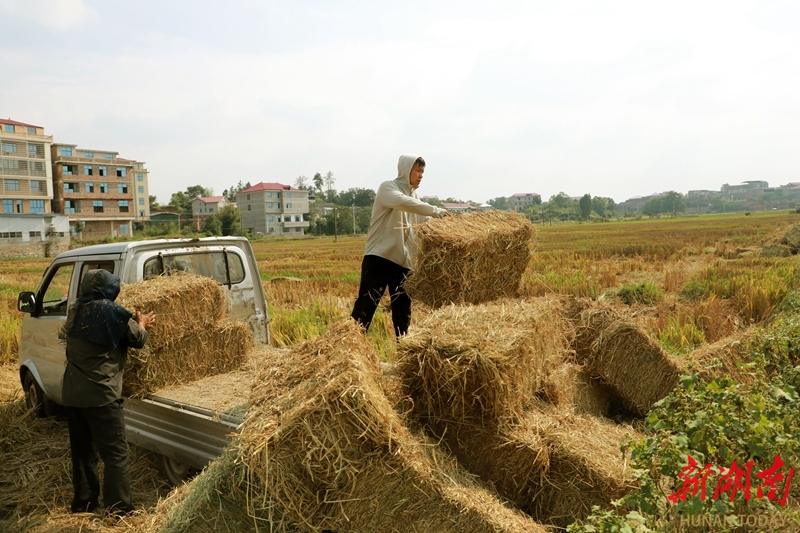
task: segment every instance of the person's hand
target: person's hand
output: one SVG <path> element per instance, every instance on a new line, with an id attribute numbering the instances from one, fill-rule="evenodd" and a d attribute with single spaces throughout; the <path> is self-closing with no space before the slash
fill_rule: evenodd
<path id="1" fill-rule="evenodd" d="M 152 312 L 143 315 L 140 311 L 136 311 L 136 321 L 138 325 L 146 330 L 155 322 L 155 313 L 151 311 Z"/>
<path id="2" fill-rule="evenodd" d="M 445 209 L 444 209 L 442 214 L 442 218 L 443 217 L 451 216 L 451 212 Z"/>

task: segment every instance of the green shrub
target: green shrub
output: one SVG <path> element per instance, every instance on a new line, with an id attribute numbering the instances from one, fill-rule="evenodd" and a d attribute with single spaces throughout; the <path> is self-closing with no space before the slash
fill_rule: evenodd
<path id="1" fill-rule="evenodd" d="M 655 304 L 663 298 L 663 292 L 656 286 L 650 283 L 643 283 L 636 285 L 625 285 L 617 291 L 617 296 L 624 304 L 631 305 L 635 303 L 649 305 Z"/>

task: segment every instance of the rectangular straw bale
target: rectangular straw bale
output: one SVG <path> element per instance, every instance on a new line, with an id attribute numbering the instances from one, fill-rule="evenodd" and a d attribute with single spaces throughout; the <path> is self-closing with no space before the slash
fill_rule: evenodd
<path id="1" fill-rule="evenodd" d="M 713 343 L 699 347 L 686 356 L 686 361 L 681 365 L 684 372 L 698 371 L 703 379 L 710 381 L 719 377 L 728 376 L 740 383 L 751 384 L 755 381 L 755 376 L 741 365 L 752 362 L 752 350 L 750 345 L 755 335 L 755 327 L 748 330 L 725 337 Z"/>
<path id="2" fill-rule="evenodd" d="M 157 319 L 148 332 L 148 344 L 155 350 L 168 346 L 182 337 L 202 331 L 228 316 L 228 302 L 223 288 L 213 278 L 177 272 L 175 275 L 161 276 L 131 284 L 123 284 L 116 302 L 133 312 L 138 311 L 145 313 L 155 312 Z"/>
<path id="3" fill-rule="evenodd" d="M 433 307 L 454 303 L 471 303 L 475 304 L 518 295 L 520 281 L 532 254 L 533 225 L 524 217 L 518 214 L 501 211 L 492 211 L 434 219 L 416 228 L 418 248 L 414 261 L 414 269 L 404 286 L 411 297 Z"/>
<path id="4" fill-rule="evenodd" d="M 545 532 L 544 528 L 521 513 L 508 508 L 461 469 L 454 460 L 434 443 L 410 432 L 382 392 L 378 380 L 379 368 L 374 348 L 356 323 L 350 321 L 333 326 L 327 333 L 294 349 L 290 358 L 293 367 L 283 370 L 282 379 L 288 390 L 281 392 L 272 369 L 258 378 L 251 399 L 251 408 L 236 443 L 248 486 L 246 501 L 250 515 L 273 523 L 273 530 L 282 531 L 280 523 L 275 527 L 276 515 L 296 523 L 303 531 L 374 532 L 406 531 L 429 532 Z"/>
<path id="5" fill-rule="evenodd" d="M 539 390 L 547 373 L 566 357 L 573 326 L 562 316 L 560 300 L 550 298 L 537 298 L 529 301 L 508 301 L 493 304 L 448 306 L 432 312 L 412 328 L 411 332 L 398 342 L 399 371 L 402 375 L 409 395 L 413 398 L 418 415 L 427 420 L 441 418 L 469 421 L 481 425 L 495 425 L 505 420 L 518 418 L 535 393 Z"/>
<path id="6" fill-rule="evenodd" d="M 642 328 L 623 320 L 613 321 L 600 331 L 592 347 L 591 355 L 585 362 L 587 371 L 594 377 L 598 377 L 616 393 L 628 409 L 639 416 L 645 416 L 650 410 L 655 402 L 667 396 L 678 384 L 680 369 L 678 365 L 661 347 L 658 342 L 650 338 Z"/>
<path id="7" fill-rule="evenodd" d="M 593 504 L 607 509 L 611 501 L 635 488 L 634 478 L 620 449 L 623 440 L 637 436 L 633 430 L 592 416 L 578 416 L 567 410 L 547 411 L 536 409 L 526 412 L 518 423 L 502 425 L 492 429 L 441 419 L 428 425 L 432 435 L 442 440 L 465 468 L 493 486 L 499 494 L 541 523 L 563 527 L 590 514 Z"/>
<path id="8" fill-rule="evenodd" d="M 565 362 L 547 376 L 543 389 L 544 397 L 552 404 L 558 407 L 572 410 L 575 414 L 588 414 L 596 416 L 608 416 L 615 396 L 612 391 L 597 378 L 592 378 L 580 365 L 570 362 Z"/>
<path id="9" fill-rule="evenodd" d="M 564 410 L 543 411 L 531 409 L 518 425 L 509 429 L 504 437 L 510 442 L 527 442 L 536 436 L 544 442 L 549 460 L 548 468 L 541 480 L 540 490 L 523 510 L 540 520 L 563 528 L 577 519 L 583 519 L 590 514 L 593 504 L 608 509 L 611 502 L 636 489 L 637 485 L 631 468 L 621 449 L 622 442 L 641 436 L 631 428 L 592 416 L 576 415 Z"/>
<path id="10" fill-rule="evenodd" d="M 254 343 L 249 325 L 245 322 L 233 321 L 220 321 L 188 336 L 180 337 L 168 345 L 157 348 L 150 346 L 149 341 L 142 350 L 130 350 L 123 381 L 123 391 L 126 396 L 139 397 L 153 392 L 163 387 L 190 382 L 205 377 L 237 369 L 247 361 L 247 353 Z"/>

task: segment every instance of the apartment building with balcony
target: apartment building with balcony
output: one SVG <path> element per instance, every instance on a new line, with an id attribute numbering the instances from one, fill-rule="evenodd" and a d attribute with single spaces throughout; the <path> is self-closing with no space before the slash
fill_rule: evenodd
<path id="1" fill-rule="evenodd" d="M 52 136 L 45 135 L 44 128 L 8 119 L 0 119 L 0 200 L 2 204 L 2 214 L 46 214 L 51 212 L 51 203 L 54 194 L 52 182 L 51 155 Z"/>
<path id="2" fill-rule="evenodd" d="M 84 239 L 133 235 L 133 222 L 149 219 L 149 207 L 146 173 L 143 163 L 121 158 L 114 151 L 84 149 L 72 144 L 52 143 L 51 149 L 53 184 L 53 212 L 68 214 L 70 222 L 70 231 Z"/>
<path id="3" fill-rule="evenodd" d="M 310 223 L 303 218 L 309 211 L 308 191 L 298 189 L 291 186 L 273 182 L 261 182 L 237 193 L 237 207 L 241 213 L 241 222 L 242 228 L 249 230 L 251 234 L 279 235 L 302 236 Z"/>

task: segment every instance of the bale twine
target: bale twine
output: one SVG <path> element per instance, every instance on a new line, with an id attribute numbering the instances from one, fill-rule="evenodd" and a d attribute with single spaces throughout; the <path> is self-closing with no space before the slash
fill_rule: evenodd
<path id="1" fill-rule="evenodd" d="M 509 301 L 494 304 L 449 306 L 439 309 L 425 317 L 411 332 L 398 342 L 399 372 L 403 375 L 409 396 L 413 398 L 417 415 L 425 419 L 445 418 L 480 425 L 496 425 L 505 420 L 516 420 L 541 386 L 548 372 L 566 356 L 572 327 L 562 316 L 560 300 L 550 298 L 538 298 L 530 301 Z"/>
<path id="2" fill-rule="evenodd" d="M 212 278 L 179 272 L 168 276 L 158 276 L 148 280 L 122 286 L 116 302 L 133 312 L 138 311 L 145 313 L 154 312 L 158 318 L 148 331 L 148 344 L 154 349 L 166 348 L 181 338 L 202 331 L 228 316 L 228 305 L 223 288 Z"/>
<path id="3" fill-rule="evenodd" d="M 520 282 L 531 256 L 534 227 L 526 218 L 515 213 L 492 211 L 434 219 L 416 228 L 418 247 L 411 276 L 406 280 L 405 287 L 411 297 L 433 307 L 454 303 L 481 303 L 505 297 L 517 297 Z"/>
<path id="4" fill-rule="evenodd" d="M 593 378 L 580 365 L 569 362 L 565 362 L 547 376 L 543 389 L 543 395 L 551 404 L 564 409 L 570 410 L 576 414 L 587 414 L 597 416 L 608 416 L 613 403 L 611 399 L 614 395 L 599 379 Z"/>
<path id="5" fill-rule="evenodd" d="M 476 532 L 547 531 L 522 514 L 503 506 L 497 498 L 481 487 L 435 444 L 410 432 L 379 388 L 377 354 L 356 323 L 349 321 L 333 326 L 327 333 L 292 350 L 291 365 L 280 379 L 287 389 L 276 383 L 273 369 L 265 374 L 266 387 L 256 386 L 253 390 L 250 409 L 237 445 L 247 484 L 248 513 L 281 532 L 283 520 L 293 521 L 304 531 L 406 531 L 410 527 L 419 532 L 472 531 Z"/>

